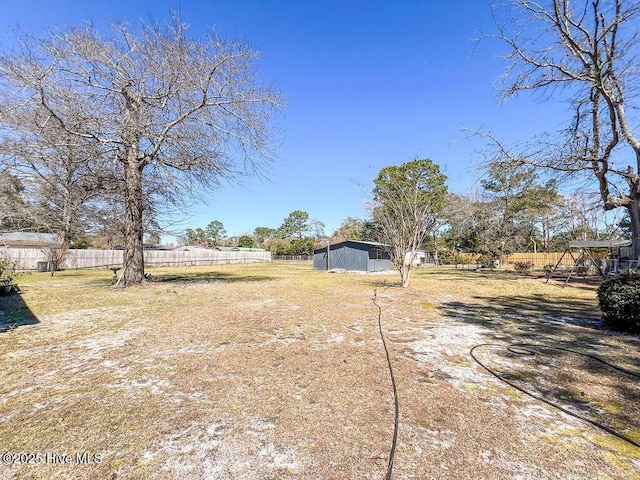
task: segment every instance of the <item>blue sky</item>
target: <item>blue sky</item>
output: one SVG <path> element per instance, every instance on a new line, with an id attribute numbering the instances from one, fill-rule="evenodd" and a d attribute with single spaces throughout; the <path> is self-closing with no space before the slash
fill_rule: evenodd
<path id="1" fill-rule="evenodd" d="M 221 220 L 230 236 L 250 232 L 257 226 L 278 227 L 292 210 L 306 210 L 312 218 L 323 221 L 329 234 L 348 216 L 365 218 L 364 205 L 378 171 L 385 166 L 403 163 L 416 157 L 433 159 L 447 175 L 450 191 L 464 192 L 476 185 L 480 176 L 475 167 L 482 159 L 477 153 L 485 142 L 478 138 L 469 139 L 463 128 L 486 130 L 507 141 L 527 140 L 537 133 L 558 128 L 563 120 L 564 106 L 525 96 L 500 104 L 496 83 L 507 65 L 499 56 L 505 47 L 494 40 L 475 41 L 483 33 L 495 32 L 490 0 L 361 1 L 225 0 L 140 1 L 4 0 L 0 25 L 0 48 L 11 48 L 11 31 L 17 26 L 29 33 L 42 34 L 52 26 L 78 25 L 88 18 L 100 25 L 115 18 L 133 22 L 167 17 L 170 10 L 178 10 L 194 36 L 201 36 L 209 26 L 225 37 L 245 40 L 262 54 L 259 64 L 262 80 L 282 90 L 287 106 L 277 121 L 285 140 L 265 179 L 251 179 L 240 185 L 228 183 L 212 193 L 208 205 L 194 205 L 189 217 L 178 228 L 205 226 L 212 220 Z"/>

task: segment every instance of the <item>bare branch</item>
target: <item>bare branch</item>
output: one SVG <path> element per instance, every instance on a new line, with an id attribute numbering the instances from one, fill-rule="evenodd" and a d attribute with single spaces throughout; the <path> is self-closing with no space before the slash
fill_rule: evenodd
<path id="1" fill-rule="evenodd" d="M 564 88 L 565 97 L 575 105 L 574 116 L 567 130 L 559 133 L 557 140 L 532 151 L 513 152 L 491 135 L 481 134 L 493 144 L 494 153 L 488 165 L 527 165 L 552 172 L 575 175 L 587 172 L 597 182 L 604 209 L 627 208 L 632 219 L 634 255 L 640 258 L 640 141 L 636 116 L 630 117 L 629 112 L 639 87 L 637 73 L 629 66 L 636 63 L 639 53 L 637 20 L 640 15 L 640 3 L 632 0 L 550 0 L 543 2 L 524 0 L 509 0 L 518 14 L 507 21 L 498 22 L 498 35 L 493 35 L 511 48 L 506 57 L 512 61 L 504 78 L 507 83 L 503 90 L 503 98 L 524 91 L 542 91 L 556 87 Z M 622 167 L 613 164 L 628 158 L 627 151 L 632 153 L 633 163 Z M 622 193 L 621 185 L 628 187 L 627 193 Z"/>

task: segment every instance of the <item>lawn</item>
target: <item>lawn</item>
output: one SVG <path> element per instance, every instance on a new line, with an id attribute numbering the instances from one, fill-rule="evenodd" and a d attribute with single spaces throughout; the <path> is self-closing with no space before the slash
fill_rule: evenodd
<path id="1" fill-rule="evenodd" d="M 564 289 L 561 282 L 499 270 L 483 272 L 429 268 L 415 271 L 410 289 L 397 288 L 398 275 L 317 272 L 304 262 L 205 267 L 149 269 L 153 281 L 142 287 L 124 289 L 111 286 L 111 271 L 64 271 L 53 277 L 40 273 L 24 274 L 17 279 L 23 293 L 0 299 L 0 426 L 0 479 L 384 479 L 395 422 L 392 387 L 378 328 L 378 310 L 372 302 L 375 289 L 398 388 L 401 413 L 393 479 L 640 479 L 640 449 L 586 420 L 595 422 L 633 441 L 640 442 L 640 386 L 634 372 L 640 372 L 640 338 L 601 330 L 595 294 L 596 283 L 572 282 Z"/>

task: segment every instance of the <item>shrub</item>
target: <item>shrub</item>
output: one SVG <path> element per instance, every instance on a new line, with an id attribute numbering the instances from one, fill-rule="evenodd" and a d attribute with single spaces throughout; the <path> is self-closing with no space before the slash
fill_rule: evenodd
<path id="1" fill-rule="evenodd" d="M 528 273 L 532 270 L 534 266 L 533 262 L 516 262 L 514 265 L 515 270 L 517 273 L 524 274 Z"/>
<path id="2" fill-rule="evenodd" d="M 11 280 L 15 271 L 17 266 L 17 262 L 12 262 L 7 259 L 3 257 L 0 257 L 0 278 L 7 279 Z"/>
<path id="3" fill-rule="evenodd" d="M 0 296 L 4 295 L 8 295 L 14 291 L 18 291 L 18 288 L 13 281 L 13 276 L 15 272 L 17 266 L 17 262 L 12 262 L 3 257 L 0 256 Z"/>
<path id="4" fill-rule="evenodd" d="M 455 263 L 458 264 L 464 264 L 464 265 L 472 263 L 471 262 L 471 258 L 468 256 L 455 255 Z"/>
<path id="5" fill-rule="evenodd" d="M 636 270 L 630 270 L 619 275 L 605 279 L 600 286 L 598 290 L 598 299 L 600 308 L 603 314 L 603 319 L 606 325 L 613 329 L 622 331 L 633 332 L 640 332 L 640 271 Z"/>
<path id="6" fill-rule="evenodd" d="M 491 268 L 491 269 L 495 268 L 500 264 L 499 259 L 495 255 L 489 254 L 482 254 L 475 262 L 482 268 Z"/>
<path id="7" fill-rule="evenodd" d="M 440 264 L 444 265 L 463 264 L 467 264 L 471 262 L 470 258 L 467 256 L 456 255 L 454 252 L 447 250 L 442 249 L 438 251 L 438 260 Z"/>
<path id="8" fill-rule="evenodd" d="M 591 267 L 588 265 L 579 265 L 574 268 L 575 273 L 580 276 L 585 276 L 590 273 Z"/>

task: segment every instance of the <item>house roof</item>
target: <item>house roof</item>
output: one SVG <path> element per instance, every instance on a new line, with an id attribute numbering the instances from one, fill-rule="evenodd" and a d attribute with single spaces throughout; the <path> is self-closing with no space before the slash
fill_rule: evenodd
<path id="1" fill-rule="evenodd" d="M 197 245 L 186 245 L 188 246 L 183 246 L 174 248 L 173 250 L 176 251 L 211 251 L 212 249 Z"/>
<path id="2" fill-rule="evenodd" d="M 48 247 L 52 246 L 56 247 L 62 244 L 61 238 L 57 234 L 26 232 L 9 232 L 7 233 L 0 233 L 0 246 L 13 247 L 19 248 L 20 247 Z"/>

